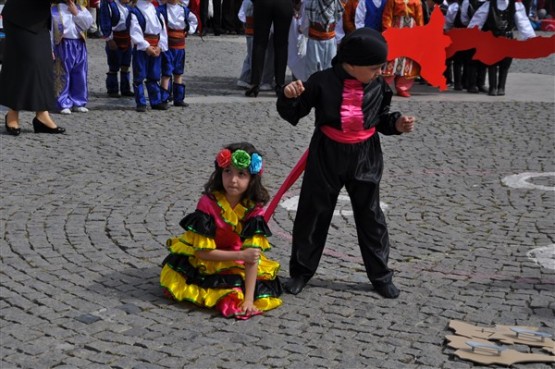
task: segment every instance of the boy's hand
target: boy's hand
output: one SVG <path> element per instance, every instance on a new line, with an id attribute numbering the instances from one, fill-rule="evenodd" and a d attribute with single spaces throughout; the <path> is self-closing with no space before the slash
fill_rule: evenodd
<path id="1" fill-rule="evenodd" d="M 413 116 L 403 116 L 399 117 L 395 124 L 395 127 L 398 132 L 405 133 L 412 132 L 414 128 L 415 117 Z"/>
<path id="2" fill-rule="evenodd" d="M 284 91 L 284 93 L 285 97 L 290 98 L 295 98 L 301 95 L 305 90 L 303 83 L 299 80 L 297 80 L 292 82 L 285 86 Z"/>
<path id="3" fill-rule="evenodd" d="M 157 47 L 149 46 L 145 51 L 149 56 L 158 57 L 160 53 L 160 49 Z"/>

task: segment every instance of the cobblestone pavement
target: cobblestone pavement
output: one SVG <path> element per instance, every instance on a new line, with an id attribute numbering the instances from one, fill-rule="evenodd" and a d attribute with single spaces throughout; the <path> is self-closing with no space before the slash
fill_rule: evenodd
<path id="1" fill-rule="evenodd" d="M 228 320 L 191 305 L 172 303 L 163 297 L 158 282 L 161 261 L 165 256 L 164 240 L 181 232 L 178 223 L 184 214 L 192 211 L 211 169 L 214 155 L 224 143 L 248 139 L 264 152 L 267 165 L 263 180 L 273 194 L 308 145 L 314 123 L 307 117 L 295 128 L 279 118 L 272 93 L 263 93 L 256 99 L 247 99 L 235 85 L 245 49 L 244 39 L 236 36 L 188 38 L 187 80 L 188 108 L 159 112 L 135 113 L 132 99 L 108 99 L 103 91 L 105 67 L 101 40 L 89 40 L 90 113 L 55 117 L 68 135 L 34 135 L 31 126 L 32 113 L 22 113 L 22 134 L 17 138 L 1 134 L 1 267 L 0 280 L 1 368 L 59 369 L 236 368 L 353 368 L 473 368 L 473 364 L 456 358 L 444 342 L 451 318 L 479 325 L 501 324 L 538 326 L 552 333 L 555 329 L 555 275 L 553 253 L 555 233 L 554 92 L 555 58 L 514 61 L 505 98 L 437 91 L 422 84 L 416 87 L 413 99 L 394 98 L 393 109 L 418 116 L 418 128 L 413 134 L 382 139 L 386 166 L 381 191 L 392 244 L 390 265 L 396 270 L 395 281 L 403 292 L 397 300 L 384 300 L 375 293 L 365 277 L 348 202 L 341 198 L 329 235 L 326 251 L 316 276 L 300 296 L 285 295 L 283 307 L 247 321 Z M 281 277 L 287 278 L 293 211 L 281 206 L 271 222 L 273 250 L 267 255 L 282 262 Z M 545 174 L 528 179 L 528 188 L 509 187 L 503 178 L 520 173 Z M 286 195 L 287 203 L 293 202 L 299 191 L 298 183 Z M 514 368 L 551 368 L 545 364 L 518 364 Z M 529 253 L 541 254 L 538 248 L 545 250 L 544 260 L 531 260 Z"/>

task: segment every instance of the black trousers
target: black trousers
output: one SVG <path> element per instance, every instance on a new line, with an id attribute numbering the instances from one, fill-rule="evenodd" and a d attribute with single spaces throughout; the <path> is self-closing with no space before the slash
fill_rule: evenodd
<path id="1" fill-rule="evenodd" d="M 274 28 L 273 38 L 274 44 L 274 74 L 276 84 L 282 86 L 285 82 L 285 76 L 287 65 L 289 29 L 293 14 L 293 4 L 291 0 L 256 0 L 254 3 L 254 28 L 251 81 L 251 85 L 260 85 L 270 30 L 272 23 Z"/>
<path id="2" fill-rule="evenodd" d="M 333 141 L 317 130 L 311 141 L 296 217 L 294 222 L 292 252 L 290 262 L 290 275 L 294 278 L 302 277 L 306 282 L 315 274 L 325 246 L 329 228 L 340 190 L 345 186 L 351 201 L 360 249 L 368 278 L 374 285 L 390 283 L 394 272 L 387 267 L 389 252 L 389 237 L 384 215 L 380 207 L 379 194 L 379 186 L 383 169 L 383 158 L 378 133 L 366 141 L 358 144 L 343 144 Z"/>

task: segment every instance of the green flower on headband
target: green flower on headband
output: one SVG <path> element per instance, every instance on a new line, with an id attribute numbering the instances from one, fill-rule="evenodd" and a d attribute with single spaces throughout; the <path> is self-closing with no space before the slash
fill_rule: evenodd
<path id="1" fill-rule="evenodd" d="M 232 165 L 238 169 L 244 169 L 248 168 L 251 162 L 251 157 L 246 151 L 239 149 L 235 151 L 234 151 L 232 155 Z"/>

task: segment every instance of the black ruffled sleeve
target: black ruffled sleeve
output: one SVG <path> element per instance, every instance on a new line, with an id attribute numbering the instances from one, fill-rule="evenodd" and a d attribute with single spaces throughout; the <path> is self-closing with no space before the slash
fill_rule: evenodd
<path id="1" fill-rule="evenodd" d="M 207 237 L 214 238 L 216 233 L 216 227 L 214 219 L 209 215 L 197 209 L 196 211 L 184 217 L 178 224 L 187 231 L 191 231 L 193 232 Z"/>
<path id="2" fill-rule="evenodd" d="M 255 235 L 262 235 L 269 238 L 272 234 L 266 222 L 262 216 L 256 216 L 251 218 L 245 222 L 241 236 L 244 239 L 253 237 Z"/>

